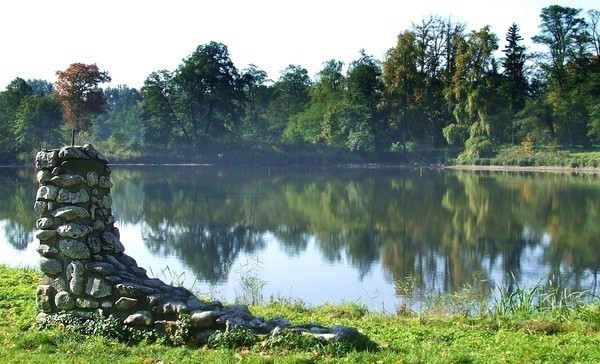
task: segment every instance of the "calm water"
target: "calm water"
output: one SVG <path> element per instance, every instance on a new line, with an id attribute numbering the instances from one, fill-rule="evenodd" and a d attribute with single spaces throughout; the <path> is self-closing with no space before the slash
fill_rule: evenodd
<path id="1" fill-rule="evenodd" d="M 377 311 L 393 312 L 404 303 L 418 311 L 424 297 L 434 294 L 459 292 L 466 287 L 478 287 L 489 293 L 493 287 L 530 286 L 552 280 L 568 287 L 583 290 L 595 290 L 600 261 L 600 177 L 585 175 L 456 171 L 390 168 L 380 169 L 346 168 L 232 168 L 188 166 L 159 166 L 127 167 L 113 166 L 113 211 L 127 252 L 153 276 L 173 284 L 183 284 L 200 294 L 231 302 L 249 291 L 248 287 L 258 287 L 263 300 L 271 297 L 299 299 L 313 306 L 327 302 L 360 302 Z M 14 266 L 36 266 L 38 256 L 33 235 L 36 216 L 32 208 L 36 187 L 33 169 L 0 168 L 0 188 L 3 198 L 0 208 L 0 262 Z"/>

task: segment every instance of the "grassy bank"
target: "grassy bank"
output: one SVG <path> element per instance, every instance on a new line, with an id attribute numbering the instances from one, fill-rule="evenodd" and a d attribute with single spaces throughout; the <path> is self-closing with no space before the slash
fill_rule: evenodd
<path id="1" fill-rule="evenodd" d="M 498 150 L 495 156 L 487 158 L 472 158 L 460 157 L 452 161 L 453 164 L 480 166 L 504 166 L 527 167 L 546 167 L 588 169 L 596 169 L 600 167 L 600 151 L 579 149 L 573 150 L 562 150 L 546 148 L 533 149 L 520 146 L 510 146 Z"/>
<path id="2" fill-rule="evenodd" d="M 195 348 L 183 346 L 175 347 L 166 343 L 142 341 L 135 345 L 97 335 L 83 335 L 60 327 L 41 330 L 36 327 L 34 293 L 40 278 L 39 272 L 26 269 L 17 269 L 0 266 L 0 355 L 4 363 L 195 363 L 203 362 L 224 363 L 324 363 L 330 362 L 367 363 L 600 363 L 600 306 L 596 303 L 578 305 L 572 301 L 546 306 L 544 310 L 526 309 L 534 307 L 513 294 L 500 301 L 501 307 L 487 314 L 469 315 L 450 315 L 442 314 L 406 315 L 372 314 L 359 305 L 350 304 L 309 308 L 300 303 L 276 302 L 250 308 L 254 314 L 268 317 L 285 316 L 295 323 L 306 322 L 318 322 L 325 325 L 342 324 L 356 327 L 377 344 L 378 349 L 362 350 L 347 350 L 297 338 L 267 339 L 257 342 L 238 345 L 224 345 Z"/>

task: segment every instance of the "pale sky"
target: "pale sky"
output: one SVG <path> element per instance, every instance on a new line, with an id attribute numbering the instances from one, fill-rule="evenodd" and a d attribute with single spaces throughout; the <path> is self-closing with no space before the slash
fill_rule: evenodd
<path id="1" fill-rule="evenodd" d="M 552 4 L 582 9 L 582 14 L 592 9 L 600 10 L 598 0 L 547 1 L 543 0 L 417 0 L 413 1 L 383 0 L 310 0 L 296 1 L 274 0 L 220 0 L 216 1 L 186 0 L 98 0 L 19 0 L 0 2 L 0 91 L 17 76 L 26 79 L 41 79 L 51 82 L 56 81 L 55 71 L 66 69 L 72 62 L 95 63 L 112 77 L 111 88 L 122 84 L 139 89 L 150 72 L 166 69 L 173 72 L 199 45 L 215 41 L 225 44 L 237 69 L 241 71 L 251 63 L 266 71 L 271 79 L 278 80 L 281 71 L 291 64 L 297 64 L 307 69 L 311 78 L 322 68 L 325 61 L 335 58 L 347 65 L 358 57 L 361 49 L 381 61 L 387 50 L 395 46 L 397 35 L 432 15 L 466 23 L 468 32 L 489 25 L 499 38 L 500 49 L 505 45 L 504 37 L 510 25 L 515 22 L 521 30 L 521 36 L 527 41 L 538 32 L 541 9 Z"/>

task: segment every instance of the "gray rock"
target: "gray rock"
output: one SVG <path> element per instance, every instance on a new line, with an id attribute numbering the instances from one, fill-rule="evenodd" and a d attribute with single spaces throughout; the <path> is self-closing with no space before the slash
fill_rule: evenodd
<path id="1" fill-rule="evenodd" d="M 120 272 L 120 271 L 124 271 L 126 268 L 126 266 L 120 262 L 117 258 L 112 255 L 108 254 L 107 256 L 106 254 L 106 261 L 107 261 L 113 265 L 114 265 L 116 269 Z"/>
<path id="2" fill-rule="evenodd" d="M 363 339 L 363 335 L 355 328 L 342 325 L 334 325 L 331 329 L 332 333 L 336 335 L 336 340 L 340 340 L 350 342 Z"/>
<path id="3" fill-rule="evenodd" d="M 54 256 L 59 253 L 58 249 L 53 246 L 46 244 L 40 244 L 36 249 L 37 252 L 41 255 L 45 257 L 50 257 Z"/>
<path id="4" fill-rule="evenodd" d="M 91 226 L 74 223 L 67 223 L 69 224 L 62 225 L 57 228 L 56 232 L 60 235 L 64 237 L 69 237 L 75 239 L 79 239 L 84 237 L 91 233 L 94 230 Z"/>
<path id="5" fill-rule="evenodd" d="M 49 229 L 53 228 L 54 224 L 54 219 L 46 217 L 42 218 L 41 218 L 36 221 L 36 227 L 39 229 Z"/>
<path id="6" fill-rule="evenodd" d="M 106 208 L 108 209 L 112 207 L 113 200 L 110 194 L 106 194 L 102 199 L 102 203 L 101 207 Z"/>
<path id="7" fill-rule="evenodd" d="M 60 251 L 66 256 L 72 259 L 88 259 L 90 256 L 90 251 L 87 245 L 81 241 L 70 239 L 63 239 L 59 241 L 59 247 Z"/>
<path id="8" fill-rule="evenodd" d="M 76 204 L 85 203 L 89 201 L 90 197 L 85 189 L 81 189 L 76 192 L 71 192 L 64 188 L 63 188 L 58 191 L 58 195 L 56 197 L 56 202 L 63 203 Z"/>
<path id="9" fill-rule="evenodd" d="M 118 310 L 125 311 L 133 309 L 138 304 L 139 300 L 137 299 L 126 297 L 120 297 L 115 303 L 115 305 Z"/>
<path id="10" fill-rule="evenodd" d="M 48 186 L 40 186 L 37 191 L 36 194 L 36 199 L 39 200 L 51 201 L 56 200 L 56 199 L 58 195 L 58 188 L 54 186 L 50 185 L 46 185 Z"/>
<path id="11" fill-rule="evenodd" d="M 101 251 L 102 246 L 101 243 L 100 238 L 99 238 L 95 236 L 89 236 L 87 241 L 88 247 L 89 247 L 91 252 L 95 254 Z"/>
<path id="12" fill-rule="evenodd" d="M 99 307 L 100 305 L 98 301 L 91 299 L 80 297 L 76 299 L 76 307 L 86 309 L 94 309 Z"/>
<path id="13" fill-rule="evenodd" d="M 34 204 L 34 211 L 40 215 L 41 215 L 46 211 L 48 210 L 48 202 L 44 201 L 36 201 Z"/>
<path id="14" fill-rule="evenodd" d="M 54 287 L 57 292 L 68 291 L 68 285 L 67 281 L 65 277 L 61 275 L 52 280 L 50 284 Z"/>
<path id="15" fill-rule="evenodd" d="M 215 315 L 213 311 L 196 311 L 191 314 L 190 318 L 190 322 L 193 326 L 206 328 L 211 327 L 215 324 L 216 319 Z"/>
<path id="16" fill-rule="evenodd" d="M 125 251 L 125 247 L 124 246 L 121 242 L 120 240 L 117 240 L 116 244 L 115 242 L 114 253 L 116 254 L 120 254 L 124 252 Z"/>
<path id="17" fill-rule="evenodd" d="M 188 306 L 190 310 L 195 311 L 199 310 L 203 310 L 205 306 L 205 304 L 196 297 L 191 295 L 187 302 L 187 306 Z"/>
<path id="18" fill-rule="evenodd" d="M 89 156 L 89 158 L 99 160 L 105 163 L 109 163 L 106 157 L 101 153 L 94 148 L 91 144 L 83 144 L 82 149 L 87 156 Z"/>
<path id="19" fill-rule="evenodd" d="M 156 289 L 131 282 L 125 283 L 118 283 L 115 287 L 120 295 L 123 296 L 133 298 L 142 298 L 145 296 L 156 293 Z"/>
<path id="20" fill-rule="evenodd" d="M 43 241 L 47 241 L 52 239 L 56 237 L 57 236 L 57 232 L 54 230 L 37 230 L 35 234 L 35 236 L 38 240 Z"/>
<path id="21" fill-rule="evenodd" d="M 101 298 L 109 296 L 112 294 L 112 285 L 105 280 L 100 278 L 90 277 L 92 278 L 88 278 L 86 288 L 86 293 L 91 296 L 95 298 Z"/>
<path id="22" fill-rule="evenodd" d="M 118 256 L 118 260 L 128 267 L 134 267 L 138 265 L 135 259 L 130 256 L 126 254 L 122 254 Z"/>
<path id="23" fill-rule="evenodd" d="M 57 151 L 41 151 L 36 154 L 36 158 L 35 163 L 36 169 L 47 169 L 58 165 L 58 155 Z"/>
<path id="24" fill-rule="evenodd" d="M 109 282 L 113 284 L 121 283 L 123 281 L 120 277 L 113 275 L 109 276 L 106 276 L 105 279 Z"/>
<path id="25" fill-rule="evenodd" d="M 148 326 L 152 325 L 153 321 L 153 319 L 152 314 L 148 311 L 140 311 L 128 316 L 124 321 L 125 324 L 133 326 Z"/>
<path id="26" fill-rule="evenodd" d="M 50 181 L 51 176 L 51 172 L 47 169 L 37 171 L 36 178 L 39 184 L 44 184 Z"/>
<path id="27" fill-rule="evenodd" d="M 109 276 L 115 273 L 116 271 L 114 265 L 107 262 L 92 262 L 87 264 L 86 265 L 86 269 L 92 273 L 95 273 L 104 276 Z"/>
<path id="28" fill-rule="evenodd" d="M 98 183 L 98 174 L 95 172 L 88 172 L 87 175 L 87 183 L 89 187 L 92 187 L 97 185 Z"/>
<path id="29" fill-rule="evenodd" d="M 89 214 L 85 208 L 77 206 L 64 206 L 53 211 L 51 214 L 54 217 L 58 217 L 62 218 L 66 220 L 72 220 L 88 218 Z"/>
<path id="30" fill-rule="evenodd" d="M 63 268 L 62 264 L 59 260 L 43 257 L 39 258 L 39 263 L 41 271 L 50 276 L 53 276 L 63 272 Z"/>
<path id="31" fill-rule="evenodd" d="M 72 146 L 69 146 L 61 148 L 58 154 L 59 158 L 64 159 L 89 159 L 89 158 L 83 151 L 78 148 L 80 147 Z"/>
<path id="32" fill-rule="evenodd" d="M 101 235 L 102 249 L 105 250 L 110 251 L 114 251 L 116 246 L 119 241 L 118 237 L 114 234 L 108 231 L 104 231 Z"/>
<path id="33" fill-rule="evenodd" d="M 93 224 L 92 222 L 92 227 L 95 232 L 100 232 L 105 230 L 105 224 L 100 220 L 94 220 Z"/>
<path id="34" fill-rule="evenodd" d="M 67 277 L 70 277 L 69 285 L 70 289 L 74 294 L 79 295 L 84 292 L 84 287 L 86 282 L 84 277 L 85 269 L 84 265 L 79 261 L 72 261 L 67 267 Z"/>
<path id="35" fill-rule="evenodd" d="M 50 179 L 50 182 L 59 187 L 72 187 L 86 184 L 86 180 L 82 176 L 78 175 L 68 174 L 60 174 L 62 175 L 55 176 Z"/>
<path id="36" fill-rule="evenodd" d="M 51 312 L 53 307 L 54 297 L 56 291 L 52 286 L 48 285 L 39 285 L 36 290 L 36 303 L 39 311 L 46 312 Z"/>
<path id="37" fill-rule="evenodd" d="M 129 268 L 132 273 L 137 277 L 142 278 L 147 278 L 146 270 L 143 268 L 135 266 L 130 266 Z"/>
<path id="38" fill-rule="evenodd" d="M 108 176 L 101 176 L 99 177 L 99 181 L 98 183 L 99 187 L 106 189 L 110 189 L 113 185 Z"/>
<path id="39" fill-rule="evenodd" d="M 75 308 L 75 299 L 72 294 L 69 293 L 69 292 L 64 291 L 56 293 L 55 298 L 54 296 L 55 306 L 60 310 L 69 310 Z"/>

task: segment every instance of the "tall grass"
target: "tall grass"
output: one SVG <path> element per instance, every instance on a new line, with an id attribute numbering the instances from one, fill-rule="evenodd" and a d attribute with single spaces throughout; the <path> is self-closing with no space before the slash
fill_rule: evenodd
<path id="1" fill-rule="evenodd" d="M 440 315 L 487 316 L 494 318 L 508 317 L 521 317 L 549 313 L 559 317 L 579 309 L 583 306 L 598 300 L 595 292 L 587 290 L 573 290 L 563 286 L 555 279 L 548 279 L 548 283 L 543 283 L 545 279 L 530 287 L 522 287 L 516 281 L 515 276 L 510 276 L 510 284 L 503 286 L 498 285 L 490 286 L 487 280 L 474 281 L 455 291 L 441 294 L 429 292 L 415 287 L 415 281 L 409 277 L 396 283 L 396 291 L 403 299 L 397 309 L 397 315 Z"/>
<path id="2" fill-rule="evenodd" d="M 529 315 L 550 312 L 560 314 L 575 310 L 597 298 L 592 291 L 575 291 L 565 287 L 551 279 L 548 284 L 543 284 L 541 280 L 531 288 L 525 288 L 521 287 L 516 283 L 511 286 L 503 287 L 497 286 L 493 305 L 489 309 L 490 315 L 496 317 L 514 315 Z"/>

